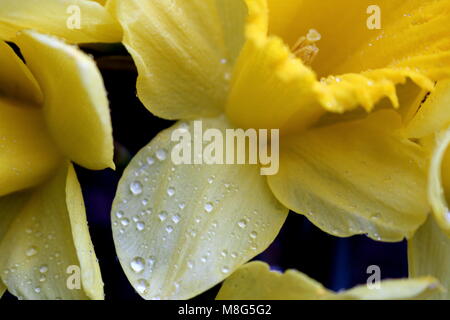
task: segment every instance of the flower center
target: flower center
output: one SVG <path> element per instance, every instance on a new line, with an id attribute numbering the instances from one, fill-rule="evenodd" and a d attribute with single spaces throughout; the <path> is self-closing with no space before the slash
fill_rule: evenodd
<path id="1" fill-rule="evenodd" d="M 292 48 L 294 55 L 301 59 L 304 64 L 310 66 L 319 52 L 319 48 L 315 45 L 317 41 L 321 40 L 321 35 L 318 31 L 314 29 L 310 29 L 306 35 L 299 38 Z"/>

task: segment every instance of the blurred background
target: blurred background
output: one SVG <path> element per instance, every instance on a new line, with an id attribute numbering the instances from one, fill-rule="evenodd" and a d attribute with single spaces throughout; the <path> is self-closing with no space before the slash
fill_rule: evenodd
<path id="1" fill-rule="evenodd" d="M 118 182 L 126 166 L 133 156 L 163 129 L 169 127 L 174 123 L 153 116 L 140 102 L 136 95 L 136 82 L 137 74 L 134 64 L 124 48 L 120 45 L 92 45 L 83 47 L 83 50 L 94 57 L 102 73 L 110 102 L 111 113 L 115 143 L 115 162 L 118 170 L 91 171 L 78 167 L 76 169 L 83 192 L 91 236 L 100 265 L 105 286 L 106 300 L 141 300 L 127 280 L 116 255 L 111 231 L 110 212 Z M 343 239 L 330 236 L 317 228 L 301 215 L 291 212 L 278 237 L 268 249 L 254 260 L 264 260 L 274 269 L 281 271 L 292 268 L 303 272 L 321 283 L 327 288 L 337 291 L 365 283 L 371 274 L 367 274 L 367 268 L 371 265 L 378 265 L 381 270 L 381 279 L 407 277 L 407 263 L 406 242 L 396 243 L 383 243 L 374 241 L 364 236 L 359 236 Z M 214 299 L 221 285 L 219 285 L 194 299 Z M 13 301 L 13 296 L 6 293 L 4 299 Z"/>

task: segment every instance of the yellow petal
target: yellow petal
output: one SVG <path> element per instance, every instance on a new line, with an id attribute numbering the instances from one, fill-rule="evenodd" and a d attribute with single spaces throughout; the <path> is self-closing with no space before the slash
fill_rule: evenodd
<path id="1" fill-rule="evenodd" d="M 19 210 L 4 211 L 1 219 L 9 216 L 13 218 L 0 244 L 0 267 L 2 279 L 12 294 L 25 299 L 87 299 L 103 299 L 103 285 L 98 264 L 89 235 L 81 192 L 74 170 L 71 165 L 66 165 L 59 170 L 56 176 L 40 187 L 30 192 L 30 196 Z M 81 287 L 77 289 L 77 280 L 81 282 Z"/>
<path id="2" fill-rule="evenodd" d="M 65 44 L 55 38 L 29 31 L 21 34 L 18 38 L 18 43 L 30 69 L 40 84 L 45 98 L 43 109 L 48 128 L 54 140 L 66 156 L 78 164 L 90 169 L 96 170 L 114 166 L 113 161 L 113 143 L 111 123 L 106 92 L 101 75 L 93 60 L 76 48 Z"/>
<path id="3" fill-rule="evenodd" d="M 0 38 L 7 40 L 13 40 L 18 31 L 32 29 L 40 32 L 57 36 L 63 38 L 72 43 L 105 42 L 120 42 L 122 35 L 121 30 L 119 25 L 101 4 L 88 0 L 2 0 L 2 4 L 0 8 Z"/>
<path id="4" fill-rule="evenodd" d="M 4 42 L 0 40 L 0 95 L 25 101 L 37 104 L 42 103 L 42 94 L 36 80 L 20 58 L 15 54 L 11 47 Z"/>
<path id="5" fill-rule="evenodd" d="M 429 210 L 426 194 L 426 165 L 425 154 L 420 146 L 402 137 L 397 130 L 401 126 L 400 116 L 391 110 L 383 110 L 374 113 L 364 120 L 351 121 L 309 130 L 298 136 L 293 136 L 283 140 L 280 150 L 280 169 L 277 175 L 268 177 L 269 186 L 280 201 L 291 210 L 307 216 L 309 220 L 326 232 L 338 236 L 349 236 L 366 232 L 373 239 L 388 241 L 398 241 L 410 236 L 424 221 Z"/>
<path id="6" fill-rule="evenodd" d="M 324 288 L 321 284 L 302 273 L 296 270 L 288 270 L 284 273 L 270 271 L 269 266 L 265 263 L 256 261 L 247 264 L 241 267 L 226 280 L 218 294 L 217 299 L 220 300 L 379 300 L 402 299 L 417 299 L 425 297 L 439 290 L 439 282 L 435 279 L 431 277 L 425 277 L 414 279 L 406 279 L 381 281 L 379 289 L 366 286 L 359 286 L 349 290 L 339 293 L 332 292 Z"/>
<path id="7" fill-rule="evenodd" d="M 173 164 L 171 154 L 178 142 L 171 142 L 171 136 L 175 129 L 182 129 L 176 132 L 192 133 L 193 123 L 189 124 L 178 124 L 160 134 L 136 156 L 126 170 L 118 188 L 112 211 L 113 231 L 117 254 L 128 279 L 141 296 L 147 299 L 185 299 L 193 297 L 220 282 L 238 267 L 267 248 L 277 235 L 289 212 L 272 196 L 258 165 L 201 165 Z M 222 130 L 229 125 L 221 118 L 203 120 L 203 128 L 217 128 Z"/>
<path id="8" fill-rule="evenodd" d="M 243 42 L 243 33 L 246 8 L 243 0 L 177 0 L 169 2 L 148 0 L 128 0 L 126 1 L 111 1 L 109 5 L 124 29 L 124 43 L 136 63 L 139 73 L 137 84 L 138 96 L 147 108 L 157 116 L 169 119 L 192 119 L 203 116 L 217 115 L 223 110 L 228 89 L 231 68 Z"/>
<path id="9" fill-rule="evenodd" d="M 280 128 L 291 131 L 300 130 L 312 124 L 326 111 L 341 113 L 361 106 L 370 111 L 384 97 L 389 98 L 394 106 L 399 106 L 395 85 L 405 83 L 408 78 L 427 91 L 432 89 L 433 81 L 450 77 L 450 38 L 448 34 L 450 23 L 450 9 L 446 1 L 381 1 L 383 24 L 382 30 L 369 30 L 366 23 L 366 11 L 371 1 L 347 0 L 343 2 L 329 1 L 300 1 L 296 4 L 270 0 L 270 6 L 263 0 L 248 0 L 249 16 L 247 27 L 247 41 L 238 60 L 233 76 L 230 98 L 227 104 L 227 113 L 232 121 L 241 127 Z M 293 54 L 290 48 L 300 36 L 305 36 L 312 27 L 323 35 L 317 46 L 320 51 L 314 61 L 302 61 Z M 273 30 L 279 34 L 272 34 L 269 12 L 273 12 L 275 26 Z M 281 20 L 280 15 L 287 11 L 291 12 Z M 316 74 L 324 79 L 319 82 Z M 312 69 L 308 67 L 312 62 Z"/>
<path id="10" fill-rule="evenodd" d="M 431 156 L 428 177 L 428 197 L 435 217 L 439 225 L 446 234 L 450 236 L 450 212 L 448 206 L 448 199 L 450 199 L 450 153 L 449 149 L 450 141 L 450 126 L 447 127 L 426 139 L 429 143 L 431 151 Z"/>
<path id="11" fill-rule="evenodd" d="M 319 299 L 330 292 L 319 283 L 302 273 L 295 270 L 288 270 L 284 273 L 270 271 L 269 266 L 265 263 L 258 261 L 246 263 L 225 280 L 216 298 L 218 300 L 310 300 Z"/>
<path id="12" fill-rule="evenodd" d="M 410 276 L 415 277 L 429 275 L 436 277 L 440 282 L 446 291 L 434 294 L 430 299 L 450 299 L 450 239 L 439 228 L 434 219 L 431 216 L 427 221 L 415 234 L 413 238 L 408 241 L 408 267 Z"/>
<path id="13" fill-rule="evenodd" d="M 432 277 L 427 276 L 421 277 L 409 279 L 405 279 L 385 280 L 380 282 L 380 289 L 370 288 L 366 285 L 362 285 L 335 295 L 326 297 L 323 299 L 344 300 L 421 300 L 427 298 L 437 293 L 442 291 L 439 281 Z"/>
<path id="14" fill-rule="evenodd" d="M 60 155 L 57 148 L 53 143 L 49 135 L 40 108 L 31 108 L 21 102 L 0 98 L 0 196 L 23 189 L 34 186 L 46 179 L 49 175 L 57 166 L 61 159 Z"/>
<path id="15" fill-rule="evenodd" d="M 422 138 L 430 135 L 446 127 L 450 124 L 450 108 L 448 107 L 450 104 L 450 80 L 445 80 L 437 83 L 437 84 L 434 90 L 427 98 L 410 122 L 405 130 L 405 134 L 413 138 Z"/>
<path id="16" fill-rule="evenodd" d="M 6 289 L 7 289 L 5 285 L 0 281 L 0 299 L 6 291 Z"/>

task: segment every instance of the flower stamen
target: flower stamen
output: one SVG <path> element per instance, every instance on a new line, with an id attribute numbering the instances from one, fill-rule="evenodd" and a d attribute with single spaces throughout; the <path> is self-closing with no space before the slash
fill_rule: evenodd
<path id="1" fill-rule="evenodd" d="M 321 35 L 318 31 L 314 29 L 310 29 L 305 38 L 305 36 L 300 37 L 297 41 L 292 48 L 292 51 L 294 55 L 301 59 L 303 63 L 310 66 L 319 52 L 319 48 L 315 45 L 317 41 L 321 40 Z"/>

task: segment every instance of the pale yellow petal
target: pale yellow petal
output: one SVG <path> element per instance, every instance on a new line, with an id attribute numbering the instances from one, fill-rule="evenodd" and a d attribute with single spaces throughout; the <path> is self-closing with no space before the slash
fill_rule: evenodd
<path id="1" fill-rule="evenodd" d="M 439 282 L 435 279 L 431 277 L 424 277 L 412 279 L 404 279 L 381 281 L 378 288 L 362 285 L 346 291 L 335 293 L 324 288 L 321 284 L 302 273 L 296 270 L 288 270 L 283 273 L 271 271 L 266 263 L 257 261 L 248 263 L 240 268 L 229 277 L 223 284 L 216 298 L 219 300 L 377 300 L 420 299 L 428 296 L 440 290 Z"/>
<path id="2" fill-rule="evenodd" d="M 105 42 L 120 42 L 122 37 L 121 29 L 118 23 L 101 4 L 88 0 L 2 0 L 0 8 L 0 38 L 11 41 L 15 38 L 17 32 L 30 29 L 43 33 L 54 35 L 63 38 L 72 43 Z"/>
<path id="3" fill-rule="evenodd" d="M 6 291 L 6 289 L 7 289 L 5 285 L 0 281 L 0 299 Z"/>
<path id="4" fill-rule="evenodd" d="M 216 116 L 223 110 L 228 90 L 231 68 L 243 42 L 244 26 L 246 8 L 243 0 L 176 0 L 172 2 L 147 0 L 118 0 L 109 2 L 110 10 L 115 13 L 124 30 L 124 43 L 134 60 L 138 69 L 137 92 L 140 99 L 149 110 L 157 116 L 169 119 L 192 119 L 203 116 Z"/>
<path id="5" fill-rule="evenodd" d="M 96 170 L 114 166 L 113 159 L 113 146 L 112 129 L 109 111 L 109 104 L 101 75 L 93 60 L 76 48 L 68 45 L 52 37 L 29 31 L 21 34 L 18 38 L 18 44 L 30 69 L 40 84 L 44 95 L 44 100 L 43 110 L 48 128 L 58 146 L 67 157 L 78 164 L 90 169 Z"/>
<path id="6" fill-rule="evenodd" d="M 258 261 L 245 264 L 237 270 L 228 278 L 224 282 L 216 298 L 218 300 L 310 300 L 319 299 L 330 292 L 319 283 L 302 273 L 292 269 L 282 273 L 275 271 L 270 271 L 269 266 L 265 263 Z"/>
<path id="7" fill-rule="evenodd" d="M 114 239 L 118 256 L 129 280 L 135 289 L 146 299 L 185 299 L 193 297 L 219 283 L 238 267 L 267 248 L 275 238 L 286 218 L 288 211 L 274 198 L 267 185 L 258 165 L 212 165 L 204 164 L 191 165 L 185 164 L 175 165 L 172 160 L 172 150 L 179 142 L 171 142 L 171 136 L 175 129 L 181 129 L 176 132 L 192 133 L 193 123 L 185 124 L 178 124 L 160 134 L 134 158 L 121 179 L 113 206 L 112 217 Z M 222 131 L 229 125 L 221 118 L 203 119 L 203 129 L 216 128 Z"/>
<path id="8" fill-rule="evenodd" d="M 10 46 L 4 42 L 0 40 L 0 95 L 22 100 L 37 104 L 38 105 L 42 103 L 42 94 L 38 84 L 33 76 L 22 60 L 18 57 Z"/>
<path id="9" fill-rule="evenodd" d="M 0 97 L 0 196 L 16 191 L 34 186 L 44 181 L 58 165 L 61 160 L 61 156 L 57 148 L 52 141 L 50 136 L 47 132 L 47 128 L 40 109 L 31 107 L 21 102 L 7 99 Z"/>
<path id="10" fill-rule="evenodd" d="M 408 267 L 410 276 L 414 277 L 430 275 L 436 277 L 441 283 L 445 290 L 434 294 L 429 298 L 434 299 L 450 299 L 450 240 L 447 235 L 442 232 L 434 219 L 430 216 L 427 221 L 415 234 L 413 238 L 408 241 Z"/>
<path id="11" fill-rule="evenodd" d="M 382 110 L 372 114 L 364 120 L 345 122 L 309 130 L 299 135 L 284 139 L 280 149 L 280 168 L 278 174 L 268 177 L 269 186 L 279 200 L 290 209 L 304 215 L 318 227 L 331 234 L 344 237 L 364 233 L 375 240 L 399 241 L 412 235 L 417 228 L 425 221 L 429 208 L 426 195 L 426 163 L 425 154 L 421 147 L 401 136 L 398 131 L 401 125 L 400 116 L 391 110 Z"/>
<path id="12" fill-rule="evenodd" d="M 450 213 L 448 205 L 448 199 L 450 199 L 450 153 L 449 149 L 450 141 L 450 126 L 439 131 L 434 135 L 428 137 L 424 140 L 430 150 L 431 149 L 428 179 L 428 196 L 434 215 L 439 225 L 446 234 L 450 237 Z"/>
<path id="13" fill-rule="evenodd" d="M 2 212 L 0 219 L 10 221 L 0 244 L 0 266 L 2 280 L 8 288 L 9 292 L 22 299 L 103 299 L 103 286 L 96 257 L 89 239 L 88 229 L 80 190 L 72 165 L 67 165 L 58 170 L 57 175 L 46 183 L 34 190 L 30 191 L 29 196 L 20 208 L 9 205 L 9 209 Z M 79 289 L 77 286 L 77 279 L 81 285 Z"/>
<path id="14" fill-rule="evenodd" d="M 366 285 L 361 285 L 352 289 L 330 296 L 323 297 L 324 299 L 341 300 L 422 300 L 442 291 L 439 281 L 434 278 L 429 276 L 405 279 L 384 280 L 379 283 L 379 288 L 374 287 L 370 287 Z"/>

